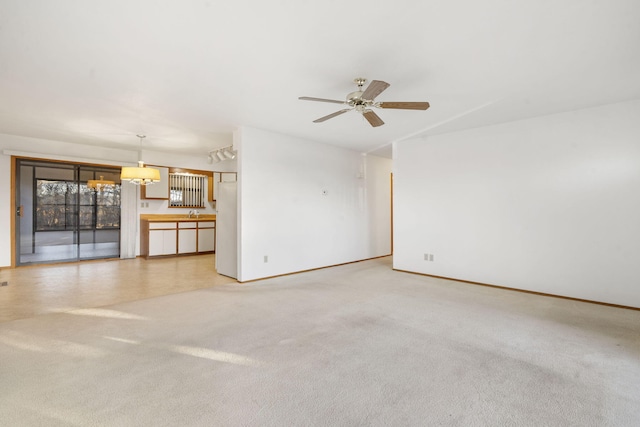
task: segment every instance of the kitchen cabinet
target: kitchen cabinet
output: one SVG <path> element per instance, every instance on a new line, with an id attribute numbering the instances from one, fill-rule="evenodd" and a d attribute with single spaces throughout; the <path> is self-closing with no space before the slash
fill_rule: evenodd
<path id="1" fill-rule="evenodd" d="M 215 251 L 215 227 L 216 221 L 201 221 L 198 225 L 198 250 L 202 252 Z"/>
<path id="2" fill-rule="evenodd" d="M 141 244 L 140 255 L 145 257 L 189 255 L 215 252 L 215 215 L 202 215 L 203 219 L 198 219 L 168 215 L 156 215 L 150 214 L 141 216 Z"/>
<path id="3" fill-rule="evenodd" d="M 178 254 L 193 253 L 198 251 L 198 245 L 197 247 L 198 237 L 197 222 L 178 222 Z"/>
<path id="4" fill-rule="evenodd" d="M 169 199 L 169 168 L 165 167 L 151 166 L 147 166 L 160 170 L 160 182 L 156 183 L 152 185 L 145 186 L 141 186 L 141 199 L 158 199 L 165 200 Z"/>
<path id="5" fill-rule="evenodd" d="M 148 237 L 148 256 L 154 256 L 175 254 L 176 250 L 176 240 L 177 232 L 175 228 L 175 223 L 155 223 L 149 224 Z"/>

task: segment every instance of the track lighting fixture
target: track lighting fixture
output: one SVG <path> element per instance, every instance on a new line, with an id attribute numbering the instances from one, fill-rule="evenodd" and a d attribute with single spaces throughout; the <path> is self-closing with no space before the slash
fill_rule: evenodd
<path id="1" fill-rule="evenodd" d="M 220 149 L 213 150 L 208 153 L 207 162 L 211 164 L 211 163 L 215 163 L 226 160 L 232 160 L 236 158 L 237 153 L 234 151 L 232 146 L 228 146 Z"/>

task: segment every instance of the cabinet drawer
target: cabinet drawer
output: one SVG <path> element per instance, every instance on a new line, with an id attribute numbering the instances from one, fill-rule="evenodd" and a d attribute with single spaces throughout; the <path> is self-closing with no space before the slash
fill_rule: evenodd
<path id="1" fill-rule="evenodd" d="M 207 228 L 215 228 L 215 221 L 200 221 L 198 224 L 198 228 L 202 229 Z"/>
<path id="2" fill-rule="evenodd" d="M 150 222 L 149 225 L 149 229 L 175 229 L 176 227 L 176 223 L 174 222 Z"/>
<path id="3" fill-rule="evenodd" d="M 182 229 L 185 228 L 196 228 L 197 226 L 197 222 L 179 222 L 178 225 L 178 227 Z"/>

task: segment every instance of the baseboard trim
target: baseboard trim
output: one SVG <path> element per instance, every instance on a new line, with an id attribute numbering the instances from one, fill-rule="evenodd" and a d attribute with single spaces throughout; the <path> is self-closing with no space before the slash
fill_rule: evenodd
<path id="1" fill-rule="evenodd" d="M 594 304 L 607 306 L 610 307 L 640 311 L 640 307 L 629 306 L 603 302 L 594 300 L 590 300 L 577 298 L 554 294 L 533 291 L 509 287 L 465 280 L 442 276 L 433 275 L 424 273 L 415 272 L 393 268 L 394 271 L 441 279 L 476 285 L 477 285 L 518 292 L 548 297 L 563 299 Z"/>
<path id="2" fill-rule="evenodd" d="M 249 283 L 258 281 L 287 276 L 324 269 L 357 263 L 372 260 L 383 258 L 390 256 L 391 254 L 384 255 L 348 262 L 309 269 L 276 275 L 260 278 L 243 281 L 237 281 L 240 283 Z"/>

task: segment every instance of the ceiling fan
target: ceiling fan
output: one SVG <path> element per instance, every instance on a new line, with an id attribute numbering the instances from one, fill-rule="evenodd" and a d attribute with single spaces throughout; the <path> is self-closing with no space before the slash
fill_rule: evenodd
<path id="1" fill-rule="evenodd" d="M 363 78 L 357 78 L 353 81 L 358 85 L 358 90 L 348 94 L 345 101 L 311 97 L 299 97 L 300 100 L 315 101 L 333 103 L 347 105 L 350 107 L 333 113 L 315 120 L 314 123 L 319 123 L 350 111 L 356 111 L 362 114 L 365 118 L 374 128 L 385 124 L 382 120 L 371 108 L 403 109 L 412 110 L 426 110 L 430 106 L 428 102 L 381 102 L 375 101 L 375 98 L 391 85 L 383 81 L 373 80 L 363 92 L 363 87 L 367 80 Z"/>

